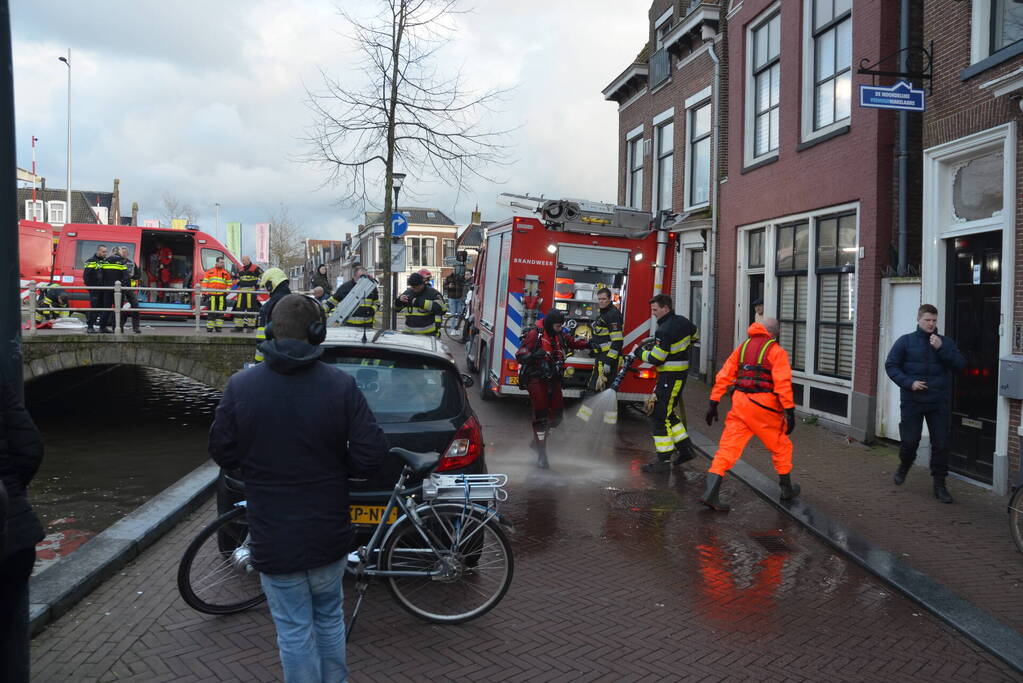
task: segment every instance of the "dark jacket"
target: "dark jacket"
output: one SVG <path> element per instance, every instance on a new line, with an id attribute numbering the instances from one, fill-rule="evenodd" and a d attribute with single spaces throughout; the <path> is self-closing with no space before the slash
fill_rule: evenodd
<path id="1" fill-rule="evenodd" d="M 291 294 L 290 286 L 287 282 L 283 282 L 275 288 L 266 302 L 261 306 L 258 317 L 258 327 L 265 328 L 266 324 L 271 318 L 272 310 L 279 300 Z"/>
<path id="2" fill-rule="evenodd" d="M 691 345 L 699 339 L 699 332 L 695 325 L 687 318 L 672 312 L 661 318 L 656 329 L 656 345 L 640 353 L 640 360 L 650 363 L 658 368 L 658 373 L 673 372 L 688 372 Z"/>
<path id="3" fill-rule="evenodd" d="M 83 281 L 86 286 L 101 286 L 103 283 L 102 268 L 105 258 L 100 258 L 95 254 L 86 260 L 83 266 Z"/>
<path id="4" fill-rule="evenodd" d="M 623 332 L 624 320 L 622 314 L 616 306 L 612 304 L 600 310 L 597 318 L 592 325 L 592 341 L 591 348 L 599 355 L 611 362 L 616 362 L 620 355 L 623 345 Z"/>
<path id="5" fill-rule="evenodd" d="M 465 293 L 465 277 L 451 272 L 445 279 L 443 284 L 445 293 L 448 298 L 457 299 L 461 299 Z"/>
<path id="6" fill-rule="evenodd" d="M 111 254 L 102 262 L 101 267 L 102 276 L 101 283 L 104 286 L 113 286 L 116 282 L 120 281 L 122 285 L 128 286 L 128 265 L 129 261 L 118 254 Z"/>
<path id="7" fill-rule="evenodd" d="M 310 281 L 310 290 L 318 286 L 322 287 L 325 294 L 329 293 L 331 290 L 331 282 L 327 275 L 320 273 L 318 269 L 312 274 Z"/>
<path id="8" fill-rule="evenodd" d="M 349 326 L 373 326 L 378 305 L 378 289 L 373 289 L 361 302 L 346 321 Z M 331 311 L 343 301 L 358 283 L 354 278 L 343 283 L 326 302 L 328 311 Z M 367 274 L 360 276 L 371 279 Z"/>
<path id="9" fill-rule="evenodd" d="M 284 339 L 260 343 L 265 362 L 235 374 L 228 383 L 216 412 L 209 440 L 209 455 L 225 469 L 239 468 L 245 486 L 254 567 L 263 573 L 278 574 L 301 571 L 323 566 L 343 558 L 349 552 L 354 535 L 349 516 L 349 477 L 366 477 L 378 469 L 388 449 L 386 438 L 351 375 L 319 361 L 322 350 L 303 341 Z"/>
<path id="10" fill-rule="evenodd" d="M 8 383 L 0 381 L 0 478 L 8 498 L 6 515 L 0 518 L 0 527 L 6 522 L 6 549 L 3 558 L 17 551 L 32 547 L 44 538 L 43 528 L 28 502 L 27 488 L 38 470 L 43 457 L 43 443 L 39 432 L 19 397 Z"/>
<path id="11" fill-rule="evenodd" d="M 939 335 L 942 341 L 941 349 L 935 350 L 929 342 L 930 335 L 917 327 L 915 332 L 901 336 L 892 347 L 885 362 L 886 374 L 901 388 L 901 401 L 922 404 L 936 404 L 950 399 L 953 380 L 952 373 L 960 371 L 965 365 L 965 359 L 951 338 Z M 911 385 L 918 380 L 926 381 L 927 389 L 922 391 L 911 391 Z"/>
<path id="12" fill-rule="evenodd" d="M 439 334 L 439 323 L 447 308 L 442 296 L 437 290 L 430 286 L 426 286 L 418 295 L 409 288 L 400 296 L 405 296 L 409 299 L 408 303 L 402 302 L 400 298 L 395 299 L 394 304 L 396 310 L 406 309 L 405 321 L 408 331 L 421 334 Z"/>

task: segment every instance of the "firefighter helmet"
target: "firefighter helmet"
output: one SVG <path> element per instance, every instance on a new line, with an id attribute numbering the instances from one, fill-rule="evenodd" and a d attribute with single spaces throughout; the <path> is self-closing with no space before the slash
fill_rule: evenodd
<path id="1" fill-rule="evenodd" d="M 275 268 L 270 268 L 265 271 L 260 281 L 261 286 L 272 292 L 275 289 L 283 282 L 288 282 L 289 280 L 285 272 L 281 268 L 273 267 Z"/>

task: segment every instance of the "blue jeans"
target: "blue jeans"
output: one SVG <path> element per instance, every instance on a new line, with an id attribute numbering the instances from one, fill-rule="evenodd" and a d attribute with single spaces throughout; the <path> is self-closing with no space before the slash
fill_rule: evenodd
<path id="1" fill-rule="evenodd" d="M 285 683 L 347 683 L 342 577 L 345 564 L 342 560 L 319 568 L 287 574 L 261 574 L 260 578 L 275 624 Z"/>
<path id="2" fill-rule="evenodd" d="M 463 304 L 464 302 L 462 298 L 458 298 L 448 297 L 449 307 L 449 311 L 452 315 L 457 316 L 461 313 Z"/>

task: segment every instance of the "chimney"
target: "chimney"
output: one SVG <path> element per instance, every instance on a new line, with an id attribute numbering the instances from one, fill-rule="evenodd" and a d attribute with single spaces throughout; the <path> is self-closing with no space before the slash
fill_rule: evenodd
<path id="1" fill-rule="evenodd" d="M 138 226 L 138 216 L 139 206 L 137 202 L 132 202 L 131 219 L 130 226 Z"/>
<path id="2" fill-rule="evenodd" d="M 115 178 L 113 182 L 113 190 L 110 210 L 107 223 L 113 225 L 120 225 L 119 192 L 119 179 Z"/>

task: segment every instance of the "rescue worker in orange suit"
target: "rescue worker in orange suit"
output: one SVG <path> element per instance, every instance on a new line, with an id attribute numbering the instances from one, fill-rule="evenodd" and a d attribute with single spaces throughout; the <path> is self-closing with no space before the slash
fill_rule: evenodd
<path id="1" fill-rule="evenodd" d="M 231 285 L 232 279 L 231 275 L 224 267 L 224 257 L 217 257 L 214 266 L 205 272 L 200 285 L 203 290 L 213 290 L 207 292 L 209 300 L 206 327 L 208 333 L 216 332 L 221 333 L 223 325 L 223 314 L 226 302 L 226 295 Z"/>
<path id="2" fill-rule="evenodd" d="M 747 442 L 755 435 L 771 453 L 774 467 L 778 474 L 782 500 L 789 500 L 799 495 L 800 487 L 791 483 L 793 445 L 788 436 L 795 427 L 794 403 L 791 380 L 792 372 L 787 353 L 776 340 L 780 328 L 777 319 L 765 318 L 762 323 L 755 322 L 748 327 L 748 339 L 733 351 L 716 377 L 706 417 L 708 426 L 718 419 L 718 403 L 729 388 L 734 387 L 732 405 L 725 422 L 725 427 L 708 473 L 706 490 L 700 501 L 716 511 L 728 511 L 731 507 L 719 499 L 720 488 L 725 474 L 739 459 Z"/>
<path id="3" fill-rule="evenodd" d="M 655 337 L 642 343 L 643 349 L 638 355 L 640 360 L 654 365 L 658 372 L 655 390 L 656 401 L 650 417 L 653 428 L 653 440 L 657 455 L 655 459 L 640 468 L 645 472 L 668 472 L 673 465 L 677 467 L 695 456 L 688 435 L 684 421 L 677 415 L 676 406 L 681 397 L 689 369 L 690 346 L 699 339 L 699 330 L 686 318 L 673 312 L 673 303 L 670 296 L 659 294 L 650 299 L 651 312 L 658 322 Z"/>
<path id="4" fill-rule="evenodd" d="M 249 256 L 242 256 L 240 269 L 236 267 L 234 273 L 237 294 L 233 311 L 234 325 L 233 332 L 251 332 L 255 330 L 257 325 L 257 318 L 260 307 L 257 295 L 260 281 L 264 271 L 258 266 L 252 263 Z"/>
<path id="5" fill-rule="evenodd" d="M 549 430 L 559 425 L 563 416 L 563 404 L 562 383 L 565 367 L 565 361 L 571 350 L 588 348 L 589 340 L 574 337 L 563 330 L 565 314 L 553 309 L 526 334 L 515 356 L 520 368 L 519 374 L 520 385 L 524 385 L 529 394 L 533 410 L 533 422 L 534 440 L 531 447 L 538 452 L 538 467 L 545 469 L 549 467 L 546 445 Z"/>

